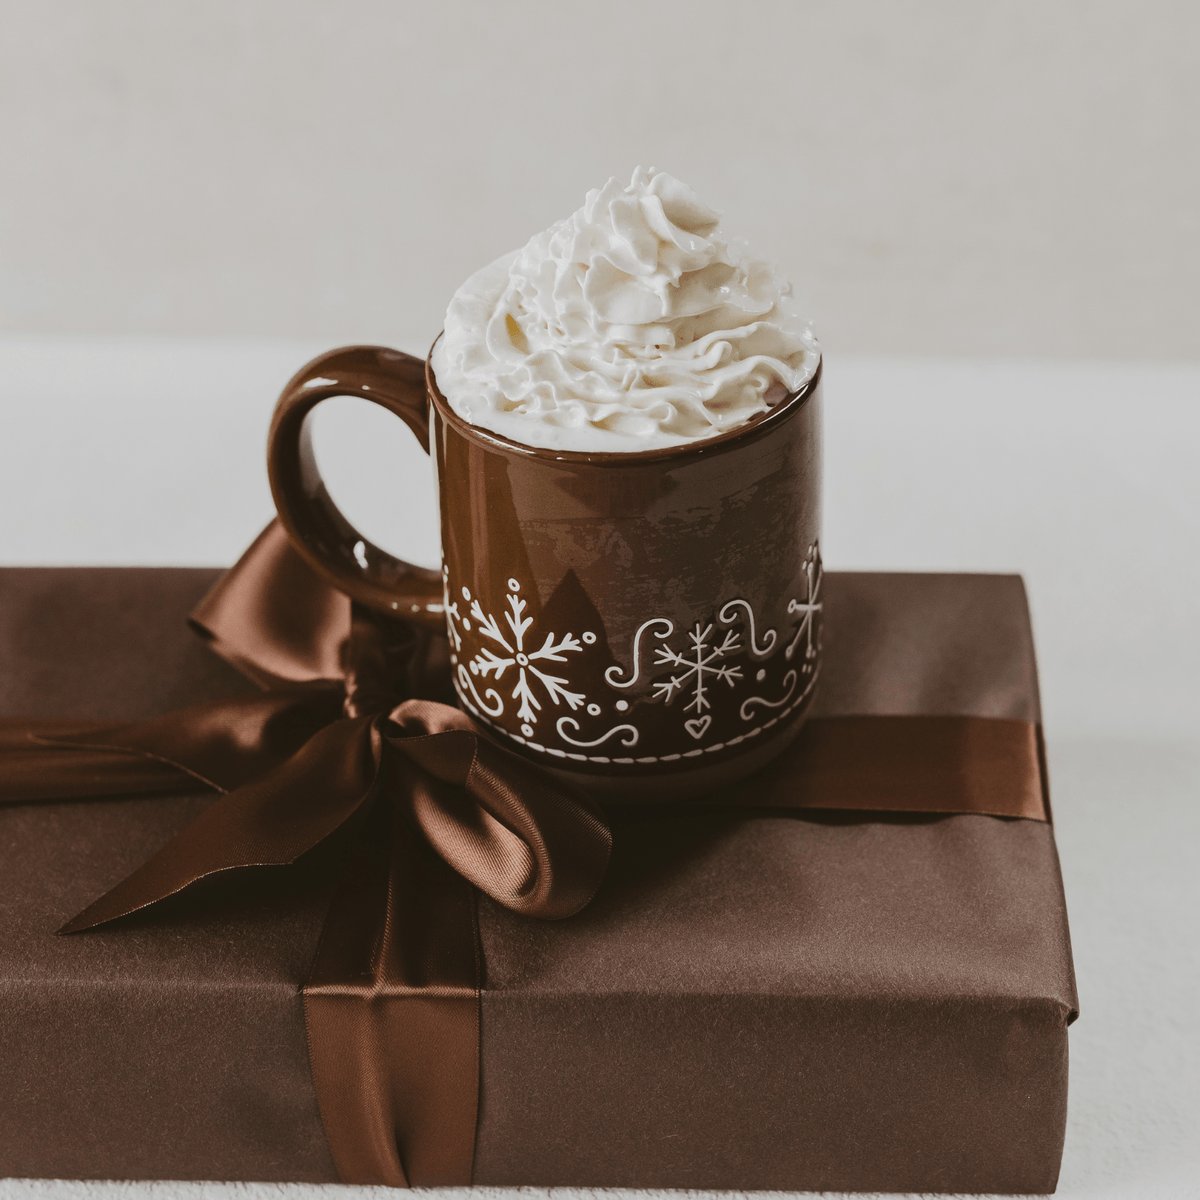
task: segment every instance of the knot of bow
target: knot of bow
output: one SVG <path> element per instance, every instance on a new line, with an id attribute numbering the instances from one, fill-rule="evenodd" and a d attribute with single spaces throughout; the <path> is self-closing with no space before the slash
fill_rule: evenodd
<path id="1" fill-rule="evenodd" d="M 601 811 L 589 798 L 492 742 L 451 702 L 445 640 L 414 626 L 355 606 L 310 573 L 274 522 L 191 616 L 193 626 L 224 657 L 265 690 L 200 705 L 140 723 L 44 729 L 36 740 L 58 758 L 58 769 L 47 774 L 43 756 L 31 755 L 26 783 L 42 800 L 53 786 L 69 797 L 191 790 L 201 784 L 224 793 L 156 855 L 65 925 L 60 933 L 82 931 L 146 908 L 222 872 L 294 863 L 348 827 L 360 826 L 372 810 L 423 841 L 458 874 L 499 903 L 526 916 L 554 919 L 570 916 L 589 903 L 607 868 L 612 838 Z M 22 780 L 10 771 L 6 790 L 20 789 Z M 113 770 L 114 754 L 127 764 Z"/>

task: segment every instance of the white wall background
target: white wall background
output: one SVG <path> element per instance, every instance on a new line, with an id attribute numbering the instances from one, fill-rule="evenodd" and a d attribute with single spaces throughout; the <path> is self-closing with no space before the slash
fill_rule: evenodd
<path id="1" fill-rule="evenodd" d="M 429 345 L 451 292 L 468 273 L 579 206 L 587 189 L 643 163 L 669 169 L 726 212 L 728 226 L 782 264 L 808 298 L 830 352 L 1200 358 L 1200 7 L 1188 0 L 596 0 L 582 5 L 554 0 L 213 0 L 187 4 L 145 0 L 2 0 L 0 14 L 0 327 L 11 331 L 280 335 Z"/>

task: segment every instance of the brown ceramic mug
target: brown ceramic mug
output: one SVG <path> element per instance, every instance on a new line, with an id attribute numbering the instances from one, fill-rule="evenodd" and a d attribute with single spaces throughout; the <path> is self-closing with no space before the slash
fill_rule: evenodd
<path id="1" fill-rule="evenodd" d="M 288 383 L 277 405 L 269 436 L 268 469 L 280 517 L 296 546 L 314 568 L 353 599 L 447 633 L 459 703 L 512 750 L 595 792 L 636 799 L 696 795 L 751 774 L 784 749 L 796 733 L 810 704 L 820 667 L 821 372 L 769 412 L 724 435 L 665 449 L 626 453 L 579 453 L 529 447 L 469 424 L 451 409 L 426 362 L 397 351 L 367 346 L 334 350 L 310 362 Z M 318 403 L 338 394 L 367 398 L 403 418 L 433 458 L 438 482 L 443 567 L 440 573 L 405 563 L 370 543 L 337 510 L 317 471 L 307 416 Z"/>

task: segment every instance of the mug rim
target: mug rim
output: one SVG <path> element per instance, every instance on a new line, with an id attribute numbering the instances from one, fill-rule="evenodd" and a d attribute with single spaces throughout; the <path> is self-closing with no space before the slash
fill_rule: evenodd
<path id="1" fill-rule="evenodd" d="M 427 394 L 440 415 L 463 437 L 492 449 L 548 461 L 597 466 L 624 466 L 668 460 L 673 462 L 698 458 L 717 448 L 722 448 L 735 441 L 753 442 L 766 435 L 784 421 L 795 415 L 815 394 L 823 373 L 824 355 L 820 354 L 816 370 L 800 389 L 790 394 L 767 413 L 739 427 L 711 437 L 655 449 L 610 452 L 586 452 L 531 446 L 471 424 L 456 413 L 438 386 L 432 366 L 432 352 L 443 335 L 443 330 L 434 341 L 426 358 L 425 373 Z"/>

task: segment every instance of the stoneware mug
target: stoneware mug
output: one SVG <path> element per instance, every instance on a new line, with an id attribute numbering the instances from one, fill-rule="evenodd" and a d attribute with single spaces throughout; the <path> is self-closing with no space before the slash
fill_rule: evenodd
<path id="1" fill-rule="evenodd" d="M 509 748 L 596 794 L 651 799 L 693 796 L 750 775 L 785 748 L 797 732 L 812 699 L 821 663 L 821 373 L 762 416 L 736 430 L 688 445 L 632 453 L 580 453 L 528 447 L 471 425 L 449 408 L 428 363 L 394 350 L 364 345 L 331 351 L 305 366 L 288 384 L 277 403 L 269 437 L 268 472 L 280 517 L 297 548 L 317 571 L 358 602 L 447 633 L 455 685 L 461 706 Z M 441 573 L 404 563 L 368 541 L 339 512 L 318 474 L 307 418 L 317 403 L 342 394 L 373 400 L 404 420 L 434 459 L 440 508 Z"/>

